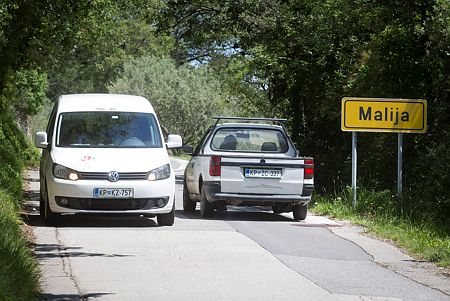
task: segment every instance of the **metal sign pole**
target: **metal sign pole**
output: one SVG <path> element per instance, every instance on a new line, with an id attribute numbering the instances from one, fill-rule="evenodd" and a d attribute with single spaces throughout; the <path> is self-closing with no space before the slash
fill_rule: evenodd
<path id="1" fill-rule="evenodd" d="M 357 134 L 356 132 L 352 132 L 352 181 L 353 201 L 353 208 L 356 208 L 356 203 L 357 183 Z"/>
<path id="2" fill-rule="evenodd" d="M 403 180 L 402 173 L 402 167 L 403 147 L 403 133 L 398 133 L 398 160 L 397 179 L 397 184 L 398 198 L 401 205 L 402 199 L 402 178 Z"/>

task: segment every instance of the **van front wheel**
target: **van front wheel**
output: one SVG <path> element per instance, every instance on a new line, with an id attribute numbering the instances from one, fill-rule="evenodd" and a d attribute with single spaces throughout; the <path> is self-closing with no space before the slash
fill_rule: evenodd
<path id="1" fill-rule="evenodd" d="M 161 214 L 157 215 L 157 221 L 158 225 L 163 226 L 171 226 L 174 224 L 174 220 L 175 214 L 174 216 L 175 206 L 175 198 L 174 201 L 172 209 L 169 213 Z"/>
<path id="2" fill-rule="evenodd" d="M 44 219 L 44 224 L 48 226 L 57 226 L 59 219 L 58 221 L 59 215 L 57 214 L 52 212 L 50 208 L 48 194 L 47 186 L 45 183 L 45 190 L 41 196 L 42 199 L 39 206 L 43 205 L 43 206 L 42 210 L 40 207 L 40 213 L 43 217 Z"/>

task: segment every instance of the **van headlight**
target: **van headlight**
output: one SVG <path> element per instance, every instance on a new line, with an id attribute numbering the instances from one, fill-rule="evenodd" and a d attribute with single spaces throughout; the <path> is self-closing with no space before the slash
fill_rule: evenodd
<path id="1" fill-rule="evenodd" d="M 74 170 L 61 165 L 55 163 L 54 165 L 53 163 L 53 176 L 56 178 L 62 179 L 75 181 L 79 179 L 80 179 L 79 173 L 78 172 Z"/>
<path id="2" fill-rule="evenodd" d="M 150 181 L 154 181 L 159 180 L 166 179 L 170 177 L 170 165 L 168 164 L 166 164 L 149 172 L 147 176 L 147 179 Z"/>

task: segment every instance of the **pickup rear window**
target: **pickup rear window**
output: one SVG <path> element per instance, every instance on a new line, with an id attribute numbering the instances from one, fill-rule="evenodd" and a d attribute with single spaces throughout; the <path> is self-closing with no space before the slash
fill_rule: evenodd
<path id="1" fill-rule="evenodd" d="M 287 139 L 282 131 L 277 129 L 251 128 L 223 128 L 216 131 L 211 141 L 211 148 L 214 150 L 224 151 L 243 152 L 272 153 L 285 153 L 288 149 Z"/>

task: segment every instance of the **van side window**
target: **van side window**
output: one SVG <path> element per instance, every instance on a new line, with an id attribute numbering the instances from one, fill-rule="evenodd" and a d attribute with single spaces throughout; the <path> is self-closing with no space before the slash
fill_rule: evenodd
<path id="1" fill-rule="evenodd" d="M 56 119 L 56 114 L 58 106 L 56 101 L 49 118 L 49 122 L 48 122 L 46 131 L 47 133 L 47 137 L 49 145 L 53 144 L 52 143 L 52 139 L 54 131 Z"/>

